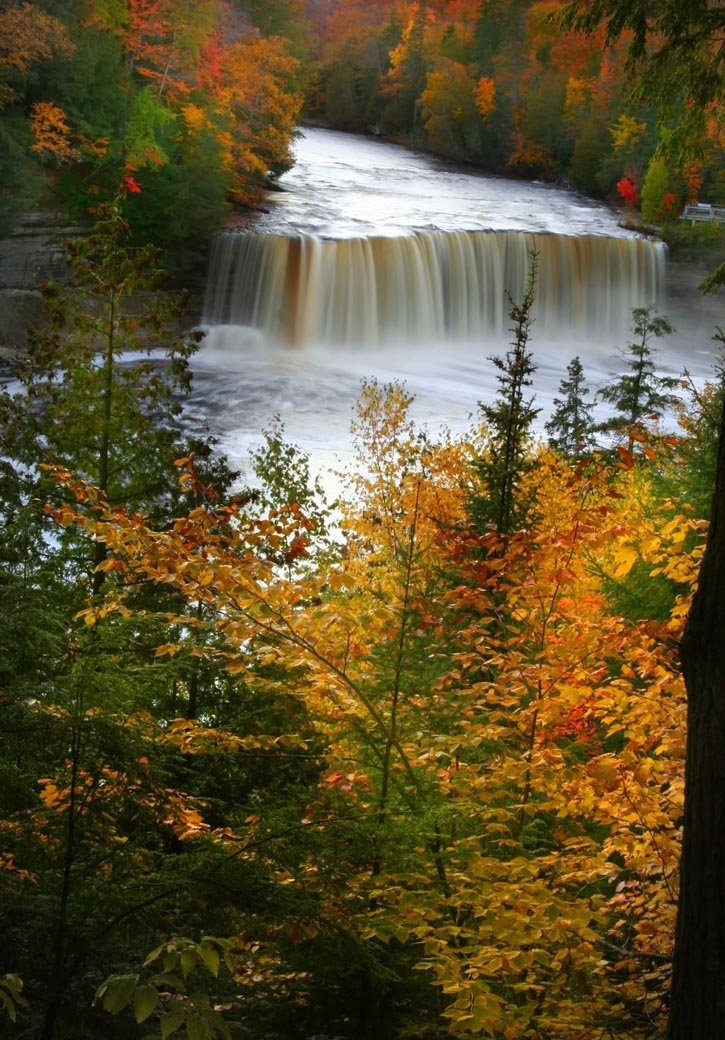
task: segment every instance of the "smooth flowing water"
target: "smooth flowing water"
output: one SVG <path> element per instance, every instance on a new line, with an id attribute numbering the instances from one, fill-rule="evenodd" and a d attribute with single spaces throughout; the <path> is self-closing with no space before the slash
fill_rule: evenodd
<path id="1" fill-rule="evenodd" d="M 490 400 L 496 390 L 496 371 L 488 357 L 506 350 L 509 294 L 516 300 L 523 294 L 532 250 L 538 254 L 539 274 L 532 346 L 538 365 L 534 389 L 544 422 L 568 362 L 578 353 L 593 392 L 623 368 L 616 349 L 627 341 L 632 307 L 653 306 L 673 319 L 679 333 L 658 343 L 660 370 L 674 375 L 686 367 L 699 379 L 710 373 L 714 351 L 711 339 L 718 314 L 694 293 L 695 275 L 681 268 L 672 274 L 663 245 L 620 229 L 614 210 L 553 186 L 479 175 L 380 141 L 321 130 L 307 130 L 297 143 L 297 166 L 282 180 L 283 192 L 271 194 L 266 212 L 252 217 L 245 228 L 223 233 L 214 242 L 208 271 L 204 321 L 208 335 L 195 364 L 196 388 L 186 414 L 191 425 L 208 425 L 234 463 L 242 466 L 274 414 L 280 414 L 288 437 L 309 451 L 317 468 L 343 463 L 349 450 L 349 423 L 362 378 L 401 379 L 415 396 L 414 417 L 429 428 L 465 429 L 480 400 Z"/>

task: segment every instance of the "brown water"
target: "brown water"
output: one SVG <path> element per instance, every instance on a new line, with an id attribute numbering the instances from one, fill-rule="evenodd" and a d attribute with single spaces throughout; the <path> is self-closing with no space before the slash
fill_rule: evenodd
<path id="1" fill-rule="evenodd" d="M 319 468 L 344 460 L 349 455 L 349 423 L 361 378 L 402 379 L 416 398 L 414 416 L 434 432 L 445 424 L 456 432 L 467 427 L 479 401 L 490 400 L 496 389 L 496 371 L 488 358 L 505 350 L 509 326 L 507 291 L 517 299 L 523 291 L 532 247 L 539 252 L 539 288 L 531 344 L 538 366 L 534 387 L 543 425 L 569 360 L 579 354 L 592 394 L 623 368 L 617 349 L 627 342 L 632 307 L 653 305 L 673 319 L 677 334 L 657 342 L 659 370 L 671 376 L 686 368 L 700 381 L 711 371 L 715 350 L 711 339 L 722 306 L 718 300 L 702 300 L 694 289 L 702 273 L 687 266 L 669 264 L 662 244 L 618 228 L 616 211 L 559 188 L 474 174 L 379 141 L 315 129 L 298 142 L 299 162 L 247 233 L 224 233 L 215 243 L 208 274 L 205 312 L 208 337 L 196 361 L 196 390 L 186 415 L 190 425 L 208 424 L 235 462 L 242 465 L 274 413 L 282 417 L 289 437 L 308 451 Z"/>

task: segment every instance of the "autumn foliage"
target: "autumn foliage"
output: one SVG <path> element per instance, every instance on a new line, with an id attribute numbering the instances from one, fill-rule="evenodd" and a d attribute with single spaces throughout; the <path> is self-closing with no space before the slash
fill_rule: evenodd
<path id="1" fill-rule="evenodd" d="M 639 200 L 639 191 L 631 179 L 623 176 L 617 184 L 617 191 L 627 205 L 633 205 Z"/>
<path id="2" fill-rule="evenodd" d="M 145 195 L 148 170 L 141 183 L 130 172 L 91 236 L 70 250 L 77 283 L 72 295 L 48 286 L 49 330 L 36 335 L 19 377 L 26 396 L 1 395 L 4 625 L 3 629 L 0 771 L 0 919 L 11 940 L 0 952 L 0 1006 L 4 1035 L 139 1040 L 151 1035 L 225 1040 L 244 1029 L 251 1037 L 484 1036 L 514 1040 L 598 1040 L 604 1033 L 644 1040 L 665 1021 L 677 895 L 683 795 L 685 693 L 676 653 L 698 573 L 705 527 L 698 508 L 714 443 L 712 412 L 721 384 L 678 404 L 681 433 L 666 436 L 634 407 L 611 450 L 593 450 L 586 436 L 556 452 L 525 437 L 502 465 L 494 464 L 506 416 L 483 405 L 466 436 L 432 438 L 415 427 L 405 387 L 363 382 L 351 430 L 356 456 L 332 515 L 300 454 L 273 428 L 255 462 L 262 487 L 229 493 L 234 478 L 208 442 L 188 443 L 174 421 L 193 343 L 169 344 L 162 366 L 154 348 L 165 318 L 149 297 L 158 258 L 129 248 L 122 206 Z M 587 415 L 580 370 L 571 364 L 559 411 L 577 395 L 579 418 Z M 526 306 L 512 306 L 516 341 L 528 353 Z M 638 370 L 636 406 L 659 385 L 645 365 Z M 644 309 L 634 319 L 644 337 L 667 323 Z M 481 506 L 496 501 L 503 480 L 514 499 L 504 513 Z"/>
<path id="3" fill-rule="evenodd" d="M 379 133 L 491 171 L 566 180 L 588 193 L 635 207 L 639 199 L 618 189 L 628 181 L 639 186 L 669 140 L 666 105 L 648 107 L 631 96 L 627 57 L 631 31 L 607 41 L 603 26 L 586 33 L 563 28 L 564 0 L 513 3 L 503 0 L 373 0 L 280 0 L 272 6 L 259 0 L 203 0 L 195 5 L 174 0 L 88 0 L 81 12 L 65 7 L 46 11 L 34 3 L 12 4 L 0 14 L 0 131 L 7 143 L 0 153 L 1 217 L 23 209 L 43 194 L 76 211 L 112 194 L 124 173 L 150 170 L 143 203 L 127 213 L 135 233 L 143 241 L 174 237 L 172 253 L 202 253 L 210 234 L 222 225 L 231 206 L 260 205 L 264 190 L 290 166 L 294 129 L 302 117 L 339 129 Z M 658 208 L 662 220 L 675 219 L 682 203 L 704 197 L 720 203 L 723 137 L 716 103 L 697 115 L 702 127 L 695 148 L 670 161 L 669 204 Z M 680 107 L 692 121 L 696 107 L 683 100 Z"/>
<path id="4" fill-rule="evenodd" d="M 291 165 L 291 142 L 301 107 L 300 64 L 288 39 L 261 30 L 242 8 L 217 0 L 185 5 L 174 0 L 132 0 L 122 4 L 92 1 L 81 12 L 51 14 L 28 2 L 0 11 L 0 133 L 8 167 L 0 176 L 5 188 L 1 207 L 19 208 L 46 184 L 59 201 L 91 207 L 113 194 L 123 175 L 150 171 L 143 200 L 127 213 L 139 239 L 158 241 L 163 227 L 167 249 L 175 232 L 181 253 L 204 247 L 209 236 L 222 224 L 230 204 L 258 205 L 265 186 Z"/>
<path id="5" fill-rule="evenodd" d="M 159 360 L 143 351 L 168 334 L 160 314 L 132 309 L 155 285 L 156 257 L 119 247 L 127 215 L 138 236 L 204 240 L 231 204 L 257 204 L 267 183 L 287 167 L 305 79 L 310 113 L 353 129 L 369 127 L 498 169 L 561 176 L 635 204 L 657 143 L 653 115 L 631 107 L 624 93 L 624 44 L 604 52 L 602 36 L 559 32 L 556 0 L 518 5 L 489 1 L 254 3 L 92 0 L 80 20 L 23 2 L 0 11 L 0 128 L 7 153 L 23 161 L 0 201 L 27 202 L 33 173 L 112 225 L 75 251 L 80 277 L 71 309 L 49 285 L 50 330 L 38 336 L 20 375 L 27 399 L 0 394 L 1 429 L 0 826 L 0 1032 L 14 1040 L 187 1036 L 188 1040 L 490 1037 L 496 1040 L 645 1040 L 662 1032 L 670 974 L 682 821 L 685 697 L 676 651 L 693 592 L 704 539 L 701 478 L 713 450 L 712 420 L 722 388 L 711 387 L 680 409 L 681 432 L 667 437 L 638 420 L 608 452 L 575 442 L 574 459 L 533 443 L 517 472 L 515 492 L 527 506 L 507 523 L 476 523 L 472 503 L 494 501 L 491 428 L 435 440 L 415 427 L 404 387 L 363 384 L 352 428 L 357 457 L 333 516 L 294 480 L 294 451 L 269 479 L 276 487 L 228 492 L 232 478 L 204 442 L 176 454 L 178 397 L 189 384 L 184 352 Z M 716 179 L 722 144 L 714 112 L 703 151 L 660 194 L 666 213 Z"/>
<path id="6" fill-rule="evenodd" d="M 564 0 L 517 3 L 473 0 L 362 4 L 357 0 L 314 4 L 312 51 L 319 63 L 310 82 L 308 109 L 334 126 L 356 130 L 375 129 L 449 157 L 470 160 L 490 170 L 568 179 L 585 191 L 619 201 L 617 186 L 625 178 L 641 183 L 653 154 L 668 137 L 663 111 L 632 99 L 625 56 L 633 35 L 628 31 L 605 42 L 605 27 L 593 25 L 588 33 L 563 28 Z M 704 118 L 696 150 L 704 159 L 704 191 L 719 198 L 721 190 L 716 170 L 722 151 L 715 120 Z M 674 171 L 673 186 L 678 205 L 693 196 L 686 179 L 693 160 L 685 156 Z"/>
<path id="7" fill-rule="evenodd" d="M 245 498 L 226 504 L 207 494 L 190 457 L 177 464 L 190 508 L 160 530 L 141 516 L 109 505 L 103 494 L 65 469 L 54 470 L 63 501 L 47 509 L 58 529 L 105 543 L 103 592 L 76 615 L 74 644 L 96 654 L 124 643 L 129 627 L 146 646 L 153 684 L 124 707 L 89 698 L 68 732 L 88 733 L 75 756 L 72 749 L 35 779 L 32 798 L 4 815 L 3 883 L 22 899 L 48 884 L 48 864 L 63 860 L 71 819 L 78 829 L 73 893 L 108 892 L 86 938 L 81 927 L 75 958 L 91 964 L 129 921 L 142 955 L 162 936 L 197 930 L 227 943 L 229 979 L 206 979 L 231 1025 L 252 999 L 266 1022 L 284 1022 L 285 1000 L 292 1000 L 307 1029 L 319 1028 L 323 985 L 339 987 L 338 1001 L 325 1005 L 338 1033 L 364 1014 L 419 1035 L 597 1038 L 605 1031 L 642 1039 L 663 1021 L 677 897 L 685 701 L 676 653 L 701 554 L 703 523 L 657 489 L 678 466 L 679 440 L 636 437 L 648 452 L 570 462 L 541 447 L 523 478 L 534 524 L 508 535 L 474 530 L 467 516 L 482 430 L 460 440 L 422 438 L 409 418 L 410 399 L 402 387 L 364 384 L 352 433 L 364 465 L 351 475 L 337 546 L 316 547 L 313 524 L 294 501 L 266 516 Z M 133 1034 L 126 1006 L 170 1014 L 157 975 L 147 983 L 135 969 L 98 991 Z M 49 699 L 25 709 L 31 724 L 67 730 L 72 717 Z M 174 913 L 143 924 L 137 912 L 149 895 Z M 266 892 L 260 909 L 248 908 L 243 887 L 254 876 Z M 213 1007 L 190 1002 L 183 1021 L 204 1017 Z M 210 899 L 203 872 L 224 881 Z M 169 884 L 157 878 L 163 862 L 172 873 Z"/>

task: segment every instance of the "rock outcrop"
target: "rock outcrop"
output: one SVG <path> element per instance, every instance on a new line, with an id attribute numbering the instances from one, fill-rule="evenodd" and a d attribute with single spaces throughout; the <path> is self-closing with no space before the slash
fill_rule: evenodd
<path id="1" fill-rule="evenodd" d="M 23 215 L 11 235 L 0 240 L 0 354 L 11 357 L 24 348 L 28 329 L 42 324 L 46 319 L 39 288 L 48 279 L 63 281 L 69 277 L 65 256 L 65 242 L 84 233 L 86 229 L 80 226 L 69 224 L 67 219 L 49 211 L 33 211 Z"/>

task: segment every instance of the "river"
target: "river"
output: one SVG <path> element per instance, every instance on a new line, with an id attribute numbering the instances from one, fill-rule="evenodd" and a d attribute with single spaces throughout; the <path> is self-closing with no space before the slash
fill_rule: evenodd
<path id="1" fill-rule="evenodd" d="M 614 210 L 562 188 L 483 175 L 379 140 L 320 130 L 306 130 L 296 144 L 296 165 L 281 181 L 282 192 L 271 194 L 265 212 L 251 217 L 244 230 L 218 236 L 210 262 L 205 310 L 206 339 L 194 362 L 195 388 L 185 414 L 191 428 L 209 428 L 233 463 L 243 469 L 274 414 L 281 416 L 287 436 L 310 454 L 315 471 L 344 467 L 350 455 L 349 425 L 361 379 L 402 380 L 415 398 L 412 416 L 434 435 L 443 425 L 458 433 L 468 426 L 479 401 L 490 401 L 496 390 L 496 371 L 488 357 L 505 351 L 508 327 L 506 289 L 517 298 L 525 281 L 531 249 L 539 251 L 539 295 L 531 345 L 538 366 L 533 387 L 544 424 L 568 362 L 578 353 L 592 394 L 623 369 L 617 350 L 626 342 L 632 307 L 652 305 L 672 319 L 677 333 L 656 343 L 661 374 L 676 375 L 686 367 L 698 381 L 711 375 L 715 352 L 711 337 L 720 318 L 718 301 L 700 299 L 694 289 L 702 272 L 668 263 L 663 247 L 621 229 Z"/>

